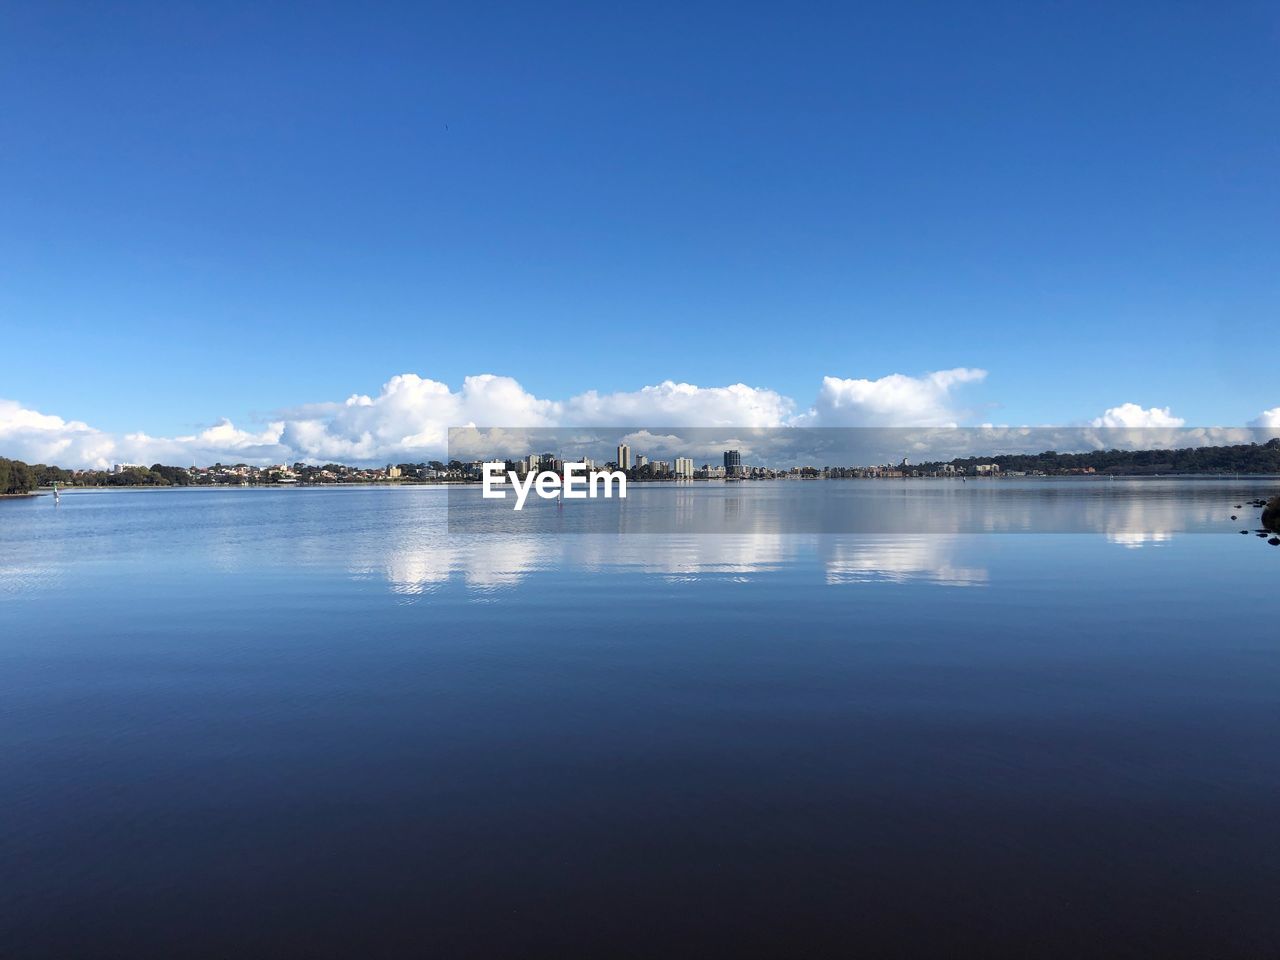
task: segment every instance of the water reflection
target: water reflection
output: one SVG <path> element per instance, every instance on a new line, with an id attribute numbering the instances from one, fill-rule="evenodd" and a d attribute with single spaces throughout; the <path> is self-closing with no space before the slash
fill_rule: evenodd
<path id="1" fill-rule="evenodd" d="M 973 538 L 917 536 L 891 540 L 857 541 L 834 539 L 824 560 L 827 584 L 837 584 L 885 581 L 899 583 L 918 580 L 950 586 L 981 586 L 987 583 L 988 571 L 970 559 L 961 559 L 961 552 L 967 543 L 971 552 L 976 545 Z"/>
<path id="2" fill-rule="evenodd" d="M 428 593 L 443 584 L 457 578 L 473 589 L 490 589 L 514 586 L 537 570 L 546 566 L 553 559 L 531 538 L 496 539 L 472 538 L 451 540 L 445 537 L 420 538 L 391 547 L 375 556 L 354 558 L 349 570 L 356 575 L 377 575 L 383 577 L 394 592 L 409 595 Z"/>
<path id="3" fill-rule="evenodd" d="M 598 575 L 639 574 L 665 577 L 675 582 L 693 582 L 706 578 L 748 579 L 789 567 L 815 570 L 826 584 L 927 582 L 951 586 L 976 586 L 986 583 L 989 573 L 973 556 L 979 543 L 972 537 L 861 538 L 767 534 L 708 537 L 613 536 L 591 535 L 543 538 L 519 537 L 502 538 L 443 536 L 419 532 L 372 554 L 353 558 L 347 570 L 355 577 L 377 576 L 385 580 L 393 592 L 408 596 L 424 595 L 453 580 L 475 590 L 491 590 L 516 586 L 541 570 L 558 569 Z"/>
<path id="4" fill-rule="evenodd" d="M 110 491 L 69 493 L 58 510 L 39 502 L 5 504 L 0 539 L 7 558 L 0 572 L 0 601 L 54 585 L 75 568 L 78 576 L 109 565 L 111 572 L 155 578 L 157 570 L 219 576 L 270 571 L 273 576 L 339 571 L 350 579 L 380 582 L 410 601 L 457 583 L 474 593 L 498 596 L 542 572 L 650 575 L 684 583 L 711 578 L 749 579 L 785 572 L 833 586 L 878 582 L 980 587 L 989 581 L 990 533 L 1072 532 L 1099 535 L 1123 550 L 1166 545 L 1185 533 L 1236 534 L 1254 518 L 1229 519 L 1235 504 L 1265 493 L 1266 482 L 994 483 L 968 485 L 858 482 L 847 483 L 645 486 L 600 531 L 582 523 L 577 504 L 560 509 L 551 503 L 528 523 L 494 523 L 486 533 L 459 532 L 453 523 L 458 502 L 479 506 L 478 491 L 447 491 L 436 488 L 372 489 Z M 855 533 L 824 532 L 821 525 L 832 518 L 855 518 L 874 529 Z"/>
<path id="5" fill-rule="evenodd" d="M 989 533 L 1093 533 L 1212 532 L 1228 520 L 1230 500 L 1241 495 L 1239 486 L 1217 481 L 991 481 L 960 484 L 950 481 L 917 480 L 908 482 L 829 481 L 809 484 L 785 483 L 675 485 L 634 485 L 626 500 L 579 501 L 566 505 L 530 500 L 519 514 L 503 504 L 483 500 L 472 487 L 454 488 L 447 492 L 449 530 L 454 533 L 554 535 L 592 533 L 661 534 L 819 534 L 890 535 Z"/>
<path id="6" fill-rule="evenodd" d="M 1135 549 L 1147 546 L 1159 546 L 1167 543 L 1173 539 L 1173 533 L 1166 531 L 1153 531 L 1151 532 L 1108 532 L 1106 536 L 1109 543 L 1113 543 L 1129 549 Z"/>

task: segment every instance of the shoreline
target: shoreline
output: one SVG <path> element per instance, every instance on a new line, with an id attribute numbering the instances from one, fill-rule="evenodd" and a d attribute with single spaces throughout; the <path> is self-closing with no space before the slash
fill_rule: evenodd
<path id="1" fill-rule="evenodd" d="M 1112 480 L 1149 482 L 1158 481 L 1246 483 L 1280 481 L 1280 474 L 1095 474 L 1087 475 L 931 477 L 796 477 L 745 478 L 737 481 L 727 481 L 723 478 L 661 479 L 633 479 L 628 481 L 639 486 L 664 486 L 784 483 L 802 482 L 893 483 L 934 483 L 959 484 L 962 479 L 979 484 L 1084 482 L 1089 483 L 1105 483 Z M 189 490 L 227 491 L 232 490 L 341 489 L 345 488 L 384 489 L 480 487 L 480 480 L 419 481 L 390 480 L 392 481 L 271 484 L 252 483 L 236 484 L 106 485 L 62 486 L 59 492 Z M 48 495 L 53 492 L 52 487 L 42 487 L 28 493 L 0 495 L 0 499 L 23 499 Z"/>

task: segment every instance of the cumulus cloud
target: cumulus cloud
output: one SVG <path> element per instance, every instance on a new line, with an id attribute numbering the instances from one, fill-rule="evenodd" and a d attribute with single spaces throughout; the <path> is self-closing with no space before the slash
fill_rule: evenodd
<path id="1" fill-rule="evenodd" d="M 467 377 L 456 391 L 445 383 L 408 373 L 391 377 L 376 395 L 355 394 L 340 402 L 313 403 L 283 411 L 260 431 L 243 430 L 225 419 L 192 435 L 159 438 L 142 433 L 112 435 L 82 423 L 28 409 L 11 400 L 0 401 L 0 453 L 29 461 L 102 468 L 116 462 L 212 463 L 216 461 L 264 464 L 296 460 L 371 463 L 445 456 L 450 428 L 473 426 L 535 427 L 613 425 L 727 425 L 749 427 L 782 426 L 793 413 L 795 402 L 775 391 L 741 384 L 711 388 L 671 381 L 629 392 L 601 393 L 593 390 L 561 401 L 536 397 L 513 378 L 488 374 Z"/>
<path id="2" fill-rule="evenodd" d="M 507 426 L 551 426 L 557 422 L 557 404 L 530 395 L 512 378 L 485 374 L 465 378 L 461 390 L 453 391 L 447 384 L 408 373 L 392 377 L 375 397 L 354 394 L 341 404 L 315 405 L 285 414 L 280 441 L 299 458 L 358 463 L 444 453 L 450 427 L 492 423 Z"/>
<path id="3" fill-rule="evenodd" d="M 650 455 L 706 455 L 704 450 L 736 448 L 764 463 L 772 443 L 797 462 L 844 462 L 824 460 L 821 431 L 777 431 L 776 427 L 894 427 L 922 431 L 914 447 L 904 438 L 892 438 L 898 455 L 927 447 L 941 454 L 948 443 L 981 441 L 987 453 L 1045 442 L 1026 428 L 989 428 L 961 439 L 948 428 L 970 417 L 959 403 L 958 390 L 986 378 L 983 369 L 957 368 L 914 376 L 893 374 L 876 379 L 824 377 L 813 404 L 805 409 L 775 390 L 743 384 L 707 387 L 669 380 L 633 391 L 581 393 L 562 400 L 536 397 L 513 378 L 488 374 L 466 377 L 459 388 L 409 372 L 392 377 L 374 394 L 353 394 L 344 401 L 313 403 L 282 411 L 256 429 L 245 429 L 225 419 L 189 435 L 159 437 L 141 433 L 115 434 L 25 407 L 12 400 L 0 400 L 0 455 L 73 467 L 105 467 L 115 462 L 188 464 L 329 461 L 372 464 L 442 458 L 448 454 L 451 427 L 506 427 L 515 447 L 523 442 L 519 431 L 558 427 L 591 428 L 700 428 L 701 433 L 634 434 Z M 1063 436 L 1060 448 L 1123 445 L 1154 446 L 1153 427 L 1169 432 L 1168 443 L 1248 442 L 1249 430 L 1237 429 L 1243 440 L 1214 427 L 1195 440 L 1169 409 L 1126 403 Z M 1280 408 L 1264 412 L 1253 427 L 1280 426 Z"/>
<path id="4" fill-rule="evenodd" d="M 956 410 L 953 392 L 956 387 L 985 380 L 986 370 L 967 368 L 955 368 L 918 377 L 894 374 L 876 380 L 824 377 L 814 408 L 795 421 L 795 425 L 820 426 L 947 427 L 956 425 L 964 412 Z"/>
<path id="5" fill-rule="evenodd" d="M 1108 409 L 1099 417 L 1092 419 L 1091 426 L 1098 428 L 1177 428 L 1185 425 L 1185 419 L 1173 416 L 1169 407 L 1160 408 L 1154 407 L 1144 409 L 1139 404 L 1129 402 Z"/>
<path id="6" fill-rule="evenodd" d="M 270 423 L 263 431 L 255 433 L 237 428 L 229 421 L 224 420 L 195 434 L 169 438 L 155 437 L 139 432 L 116 436 L 96 429 L 81 421 L 69 421 L 26 408 L 11 400 L 0 400 L 0 454 L 29 462 L 54 463 L 67 466 L 104 468 L 115 462 L 152 463 L 158 461 L 174 464 L 207 463 L 222 461 L 268 462 L 289 451 L 279 441 L 285 425 L 281 422 Z"/>
<path id="7" fill-rule="evenodd" d="M 281 412 L 278 418 L 257 432 L 241 429 L 225 419 L 193 435 L 160 438 L 141 433 L 111 435 L 79 421 L 70 421 L 23 407 L 13 401 L 0 401 L 0 447 L 6 455 L 30 461 L 102 468 L 116 462 L 210 463 L 215 461 L 265 463 L 297 460 L 367 463 L 443 456 L 447 450 L 449 428 L 471 426 L 542 427 L 561 425 L 692 425 L 760 427 L 783 425 L 794 412 L 795 402 L 775 391 L 739 383 L 719 388 L 667 381 L 630 392 L 601 393 L 593 390 L 561 401 L 536 397 L 513 378 L 488 374 L 467 377 L 457 391 L 442 382 L 407 373 L 391 377 L 376 395 L 355 394 L 340 402 L 314 403 Z"/>
<path id="8" fill-rule="evenodd" d="M 1263 411 L 1259 416 L 1250 422 L 1250 427 L 1263 428 L 1275 428 L 1280 429 L 1280 405 Z"/>
<path id="9" fill-rule="evenodd" d="M 58 416 L 45 414 L 20 406 L 16 401 L 0 399 L 0 454 L 32 462 L 66 462 L 76 464 L 102 464 L 116 446 L 111 437 L 80 421 L 68 421 Z"/>
<path id="10" fill-rule="evenodd" d="M 603 394 L 591 391 L 573 398 L 557 410 L 561 423 L 577 425 L 630 425 L 770 427 L 782 425 L 793 413 L 796 404 L 790 399 L 770 389 L 753 387 L 740 383 L 725 387 L 703 387 L 669 380 L 655 386 L 647 386 L 638 391 Z"/>

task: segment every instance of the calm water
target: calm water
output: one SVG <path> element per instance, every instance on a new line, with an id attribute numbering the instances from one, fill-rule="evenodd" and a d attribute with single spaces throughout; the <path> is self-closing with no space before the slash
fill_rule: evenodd
<path id="1" fill-rule="evenodd" d="M 505 533 L 448 533 L 465 504 L 440 489 L 73 491 L 61 500 L 0 501 L 0 957 L 994 956 L 1274 957 L 1280 954 L 1280 636 L 1274 617 L 1280 550 L 1250 535 L 1258 511 L 1233 507 L 1280 484 L 1199 482 L 990 484 L 959 504 L 953 488 L 857 482 L 655 487 L 636 494 L 625 530 L 661 529 L 673 510 L 716 534 L 555 534 L 567 521 L 547 511 Z M 959 529 L 1030 530 L 1022 535 L 904 532 L 877 536 L 797 534 L 835 495 L 859 498 L 865 516 L 894 510 L 892 498 L 926 497 L 924 516 L 963 515 Z M 1047 528 L 1090 532 L 1036 533 L 1040 505 L 1057 517 Z"/>

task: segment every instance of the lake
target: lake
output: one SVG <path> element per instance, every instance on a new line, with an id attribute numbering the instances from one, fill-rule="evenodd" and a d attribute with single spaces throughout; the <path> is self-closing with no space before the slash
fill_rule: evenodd
<path id="1" fill-rule="evenodd" d="M 1280 481 L 855 481 L 634 486 L 625 504 L 532 504 L 527 516 L 481 511 L 478 489 L 380 488 L 89 490 L 0 503 L 0 957 L 442 957 L 811 956 L 1274 957 L 1280 952 L 1280 633 L 1274 622 L 1280 551 L 1253 535 L 1258 513 L 1245 500 L 1278 492 Z"/>

